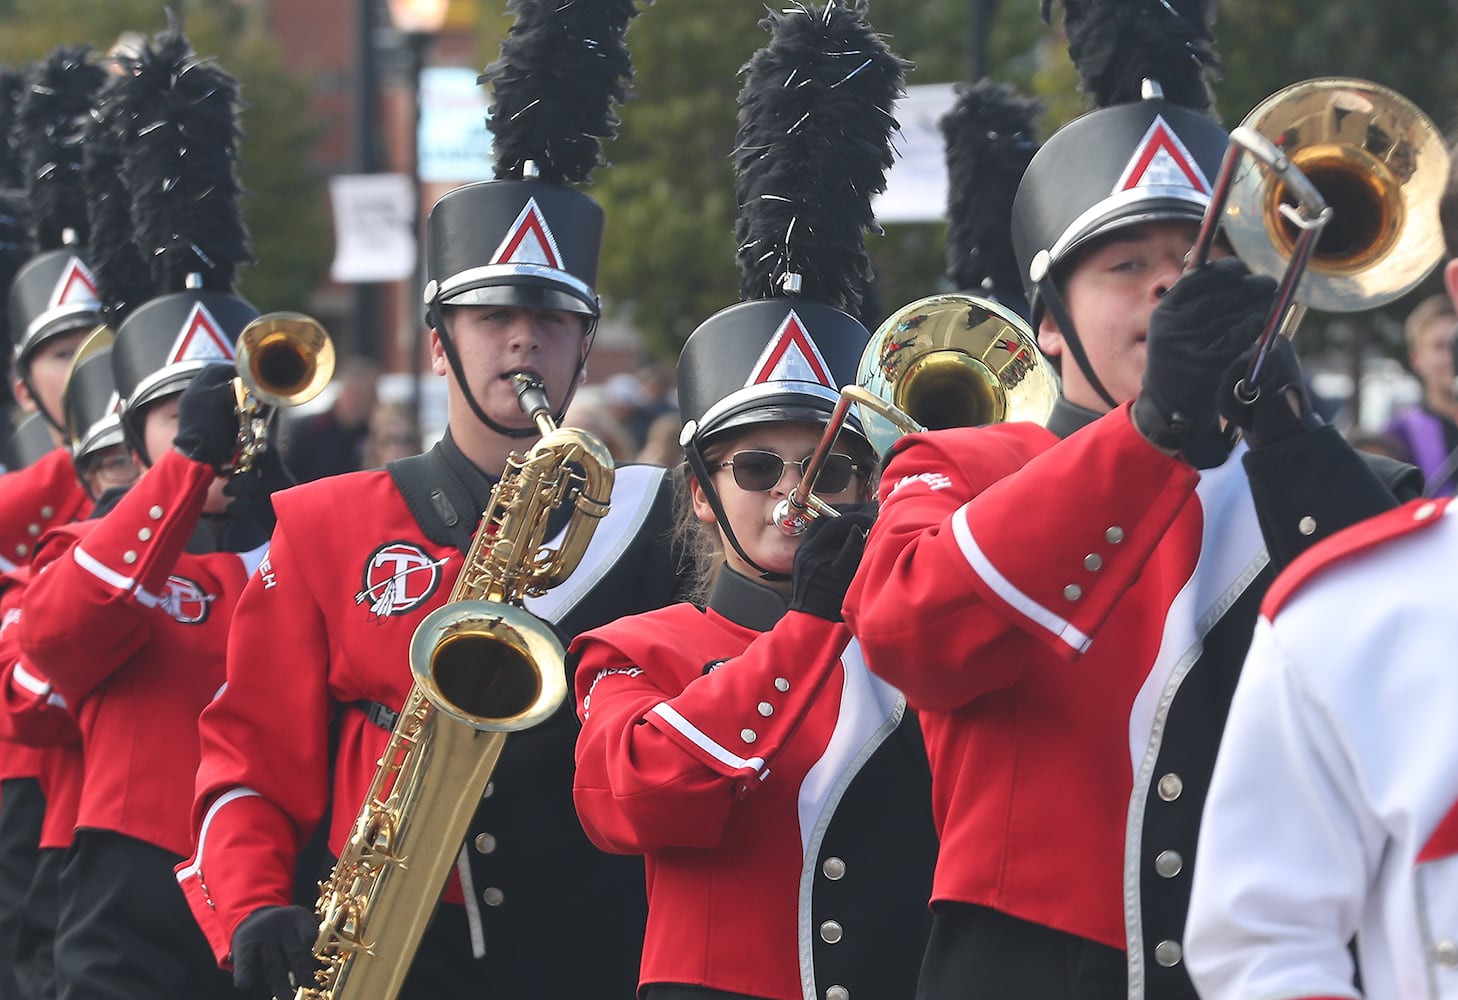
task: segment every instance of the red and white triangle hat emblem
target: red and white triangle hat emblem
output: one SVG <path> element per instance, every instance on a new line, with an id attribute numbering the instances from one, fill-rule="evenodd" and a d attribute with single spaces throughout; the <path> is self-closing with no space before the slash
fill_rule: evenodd
<path id="1" fill-rule="evenodd" d="M 525 263 L 542 265 L 559 270 L 563 270 L 559 251 L 554 237 L 534 198 L 530 198 L 498 247 L 491 261 L 492 264 L 506 264 Z"/>
<path id="2" fill-rule="evenodd" d="M 1172 128 L 1160 116 L 1156 116 L 1138 145 L 1114 188 L 1114 193 L 1139 188 L 1153 187 L 1168 188 L 1188 188 L 1206 196 L 1210 195 L 1211 186 L 1195 159 Z"/>
<path id="3" fill-rule="evenodd" d="M 772 381 L 816 382 L 834 391 L 840 389 L 834 383 L 827 363 L 795 312 L 791 309 L 751 370 L 745 387 Z"/>
<path id="4" fill-rule="evenodd" d="M 235 359 L 232 342 L 222 333 L 220 325 L 202 303 L 198 301 L 193 307 L 181 328 L 166 361 L 167 365 L 191 361 L 232 363 Z"/>
<path id="5" fill-rule="evenodd" d="M 68 261 L 53 289 L 50 301 L 50 308 L 72 305 L 100 306 L 94 277 L 84 263 L 79 258 L 72 256 Z"/>

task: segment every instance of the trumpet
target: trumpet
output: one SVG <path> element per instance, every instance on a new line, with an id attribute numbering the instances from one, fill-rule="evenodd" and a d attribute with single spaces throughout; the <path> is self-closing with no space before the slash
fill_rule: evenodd
<path id="1" fill-rule="evenodd" d="M 1233 250 L 1253 272 L 1282 277 L 1257 350 L 1237 391 L 1245 401 L 1253 400 L 1255 381 L 1277 333 L 1292 337 L 1308 307 L 1340 313 L 1375 308 L 1408 293 L 1432 270 L 1445 253 L 1437 206 L 1448 177 L 1448 152 L 1437 128 L 1417 107 L 1397 92 L 1365 80 L 1333 77 L 1309 80 L 1289 86 L 1265 99 L 1234 129 L 1186 268 L 1198 267 L 1206 261 L 1217 231 L 1222 229 Z"/>
<path id="2" fill-rule="evenodd" d="M 228 470 L 236 474 L 247 471 L 268 446 L 267 429 L 278 409 L 299 406 L 316 397 L 331 380 L 335 364 L 335 353 L 331 337 L 315 319 L 300 313 L 283 311 L 264 314 L 246 325 L 236 341 L 234 388 L 239 425 L 238 441 Z"/>
<path id="3" fill-rule="evenodd" d="M 857 371 L 857 384 L 845 386 L 801 482 L 776 506 L 774 517 L 782 532 L 801 535 L 816 516 L 838 516 L 836 511 L 813 493 L 816 479 L 854 405 L 868 440 L 881 455 L 904 433 L 1015 421 L 1046 422 L 1058 397 L 1058 378 L 1038 349 L 1031 329 L 1016 313 L 991 300 L 964 294 L 940 294 L 916 300 L 896 311 L 878 327 L 863 352 Z"/>

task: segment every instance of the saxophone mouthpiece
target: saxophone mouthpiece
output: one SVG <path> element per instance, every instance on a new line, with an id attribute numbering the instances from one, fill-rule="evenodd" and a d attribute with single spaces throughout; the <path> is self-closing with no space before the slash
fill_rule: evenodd
<path id="1" fill-rule="evenodd" d="M 514 384 L 523 412 L 535 420 L 538 413 L 550 414 L 551 408 L 542 380 L 536 375 L 525 372 L 513 372 L 508 376 Z"/>

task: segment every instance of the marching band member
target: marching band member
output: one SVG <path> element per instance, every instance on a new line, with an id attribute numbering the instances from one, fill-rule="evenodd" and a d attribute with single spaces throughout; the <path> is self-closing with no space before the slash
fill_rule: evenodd
<path id="1" fill-rule="evenodd" d="M 18 650 L 18 626 L 29 569 L 27 565 L 0 578 L 0 734 L 39 755 L 38 778 L 46 809 L 38 840 L 39 851 L 20 914 L 15 945 L 18 994 L 36 1000 L 49 1000 L 57 995 L 54 954 L 58 877 L 65 852 L 72 842 L 83 767 L 79 729 L 69 707 L 34 665 L 23 660 Z M 123 439 L 110 360 L 112 333 L 103 326 L 82 345 L 68 377 L 62 406 L 76 474 L 89 496 L 97 505 L 91 516 L 100 517 L 140 473 Z"/>
<path id="2" fill-rule="evenodd" d="M 198 998 L 235 996 L 230 978 L 218 970 L 171 872 L 191 848 L 189 812 L 198 756 L 196 719 L 223 681 L 222 654 L 233 607 L 270 528 L 257 504 L 232 506 L 229 492 L 265 495 L 279 481 L 278 466 L 264 461 L 230 480 L 219 473 L 233 461 L 238 428 L 233 389 L 232 344 L 257 311 L 231 290 L 236 268 L 251 259 L 236 201 L 236 83 L 218 68 L 197 59 L 185 37 L 169 31 L 130 57 L 114 99 L 130 110 L 118 142 L 132 201 L 135 237 L 158 294 L 132 309 L 120 323 L 111 356 L 125 437 L 147 472 L 104 517 L 57 529 L 44 539 L 22 607 L 20 651 L 74 711 L 83 737 L 83 776 L 74 837 L 60 874 L 56 963 L 60 997 Z M 218 141 L 192 142 L 201 133 Z"/>
<path id="3" fill-rule="evenodd" d="M 698 538 L 707 599 L 628 617 L 580 636 L 572 646 L 580 733 L 574 795 L 584 828 L 603 850 L 646 856 L 649 908 L 639 991 L 647 1000 L 905 997 L 913 987 L 929 923 L 925 906 L 936 845 L 928 806 L 929 780 L 919 729 L 900 694 L 870 674 L 839 610 L 871 523 L 875 454 L 857 422 L 848 423 L 819 476 L 816 495 L 845 506 L 840 518 L 817 520 L 805 537 L 786 535 L 774 511 L 801 479 L 844 383 L 852 382 L 868 333 L 841 309 L 856 309 L 866 266 L 861 226 L 872 221 L 868 203 L 845 196 L 814 203 L 806 181 L 866 198 L 880 188 L 888 132 L 849 147 L 837 113 L 890 127 L 890 105 L 901 90 L 903 66 L 861 19 L 863 8 L 831 1 L 824 9 L 802 6 L 768 16 L 775 38 L 747 67 L 738 139 L 742 287 L 759 299 L 731 306 L 705 321 L 687 341 L 678 365 L 680 405 L 686 421 L 680 531 Z M 828 90 L 864 61 L 855 86 L 840 91 L 838 111 L 824 100 Z M 777 294 L 788 271 L 807 277 L 803 295 Z M 854 247 L 800 240 L 796 233 L 837 233 Z M 799 119 L 806 114 L 793 141 L 771 125 Z M 786 163 L 789 143 L 808 154 Z"/>
<path id="4" fill-rule="evenodd" d="M 278 518 L 269 553 L 238 605 L 228 656 L 227 685 L 204 714 L 194 822 L 196 850 L 177 875 L 219 961 L 231 966 L 239 986 L 292 998 L 295 984 L 314 984 L 317 918 L 292 901 L 296 852 L 330 807 L 329 850 L 340 853 L 412 683 L 407 647 L 421 619 L 444 604 L 509 453 L 527 451 L 540 433 L 522 410 L 510 376 L 524 372 L 540 377 L 558 423 L 582 376 L 601 309 L 595 285 L 603 215 L 596 202 L 568 185 L 582 182 L 599 160 L 598 136 L 612 135 L 611 97 L 621 98 L 630 70 L 623 38 L 633 3 L 568 6 L 518 0 L 516 25 L 493 68 L 496 180 L 458 187 L 441 198 L 429 215 L 426 301 L 433 372 L 446 380 L 448 431 L 432 452 L 388 467 L 307 483 L 276 498 Z M 566 705 L 544 723 L 508 737 L 445 894 L 415 955 L 401 997 L 630 997 L 641 943 L 644 909 L 641 864 L 600 854 L 587 840 L 572 811 L 570 786 L 576 720 Z M 526 605 L 566 635 L 668 602 L 676 583 L 666 538 L 669 492 L 664 469 L 629 467 L 618 470 L 609 511 L 577 569 L 564 584 Z M 561 945 L 566 927 L 582 928 L 566 958 Z"/>
<path id="5" fill-rule="evenodd" d="M 34 461 L 0 477 L 0 572 L 23 571 L 31 561 L 37 541 L 48 528 L 87 515 L 92 504 L 78 482 L 69 450 L 61 446 L 61 402 L 73 352 L 102 317 L 84 246 L 88 232 L 86 202 L 79 180 L 81 146 L 77 141 L 104 71 L 88 62 L 86 47 L 61 46 L 26 72 L 13 110 L 16 135 L 3 137 L 7 153 L 11 143 L 24 189 L 22 210 L 28 258 L 13 275 L 5 308 L 12 347 L 12 390 L 21 409 L 39 415 L 41 448 Z M 0 996 L 18 995 L 20 988 L 14 978 L 15 938 L 36 861 L 36 845 L 45 808 L 39 782 L 40 760 L 36 750 L 0 743 L 0 968 Z"/>
<path id="6" fill-rule="evenodd" d="M 1449 738 L 1458 698 L 1449 656 L 1458 638 L 1452 582 L 1458 555 L 1458 508 L 1448 501 L 1412 503 L 1341 533 L 1291 565 L 1267 595 L 1221 742 L 1201 829 L 1202 866 L 1195 873 L 1186 943 L 1192 976 L 1201 996 L 1213 1000 L 1276 995 L 1299 998 L 1452 996 L 1458 953 L 1458 757 Z M 1443 272 L 1448 296 L 1458 302 L 1458 162 L 1453 158 L 1440 210 L 1448 261 Z M 1349 943 L 1355 936 L 1360 989 Z"/>
<path id="7" fill-rule="evenodd" d="M 934 924 L 918 996 L 928 1000 L 978 992 L 1009 998 L 1178 998 L 1194 996 L 1183 966 L 1181 943 L 1200 814 L 1224 715 L 1272 569 L 1326 534 L 1395 503 L 1389 490 L 1311 410 L 1290 345 L 1277 348 L 1263 369 L 1256 403 L 1239 407 L 1232 391 L 1271 305 L 1274 283 L 1229 257 L 1182 276 L 1228 137 L 1210 117 L 1203 65 L 1214 60 L 1203 10 L 1144 3 L 1066 5 L 1070 49 L 1100 108 L 1063 127 L 1033 157 L 1013 205 L 1013 239 L 1032 301 L 1039 346 L 1061 366 L 1062 396 L 1046 428 L 1018 423 L 909 436 L 888 460 L 881 512 L 844 610 L 872 665 L 920 710 L 932 767 L 934 804 L 942 845 L 934 892 Z M 1246 435 L 1231 453 L 1219 426 L 1222 414 Z"/>

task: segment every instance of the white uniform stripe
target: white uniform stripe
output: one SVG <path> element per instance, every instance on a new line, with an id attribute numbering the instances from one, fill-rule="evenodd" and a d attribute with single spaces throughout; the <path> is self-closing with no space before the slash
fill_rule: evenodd
<path id="1" fill-rule="evenodd" d="M 80 545 L 76 545 L 72 550 L 75 561 L 85 570 L 105 583 L 121 592 L 130 593 L 136 586 L 137 582 L 134 578 L 125 576 L 111 569 L 86 552 Z"/>
<path id="2" fill-rule="evenodd" d="M 25 670 L 21 662 L 17 661 L 14 667 L 13 678 L 16 684 L 26 691 L 38 696 L 44 696 L 50 693 L 52 687 L 49 683 Z"/>
<path id="3" fill-rule="evenodd" d="M 758 772 L 764 767 L 766 761 L 758 757 L 746 759 L 738 756 L 712 739 L 687 720 L 667 703 L 660 703 L 651 710 L 652 714 L 656 714 L 707 754 L 727 766 L 737 770 L 748 769 Z"/>
<path id="4" fill-rule="evenodd" d="M 998 571 L 974 539 L 968 524 L 965 505 L 952 516 L 953 533 L 961 551 L 971 568 L 1000 598 L 1025 617 L 1048 631 L 1079 652 L 1085 652 L 1091 643 L 1090 638 L 1064 618 L 1042 605 L 1018 588 Z"/>
<path id="5" fill-rule="evenodd" d="M 216 815 L 225 805 L 245 797 L 261 797 L 261 793 L 249 788 L 240 786 L 231 789 L 218 797 L 209 808 L 202 822 L 198 837 L 198 841 L 193 863 L 179 870 L 175 875 L 180 883 L 195 875 L 199 875 L 203 862 L 205 847 L 211 823 Z"/>

